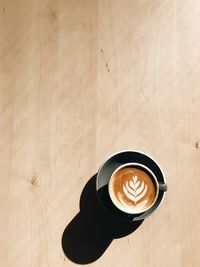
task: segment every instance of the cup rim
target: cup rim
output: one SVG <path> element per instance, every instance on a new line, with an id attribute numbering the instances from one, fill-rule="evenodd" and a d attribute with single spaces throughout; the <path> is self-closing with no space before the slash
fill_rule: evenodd
<path id="1" fill-rule="evenodd" d="M 151 208 L 155 203 L 157 200 L 159 193 L 159 184 L 157 179 L 155 175 L 149 168 L 144 165 L 140 163 L 134 162 L 129 162 L 131 163 L 126 163 L 121 165 L 117 168 L 114 171 L 111 175 L 108 184 L 108 189 L 109 195 L 113 204 L 119 209 L 124 212 L 128 214 L 134 215 L 135 214 L 139 214 L 145 212 Z M 115 203 L 113 200 L 113 198 L 110 192 L 110 182 L 115 173 L 124 168 L 128 166 L 138 166 L 145 170 L 149 173 L 151 178 L 153 178 L 153 179 L 156 184 L 156 195 L 152 204 L 145 209 L 141 211 L 135 212 L 128 212 L 124 209 L 119 208 Z"/>

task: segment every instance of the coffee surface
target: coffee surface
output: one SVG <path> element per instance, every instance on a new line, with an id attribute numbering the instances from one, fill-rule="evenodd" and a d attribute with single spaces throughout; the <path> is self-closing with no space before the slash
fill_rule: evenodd
<path id="1" fill-rule="evenodd" d="M 157 190 L 155 182 L 152 179 L 146 172 L 136 167 L 128 166 L 130 167 L 125 167 L 117 171 L 111 178 L 109 184 L 109 192 L 111 199 L 116 206 L 123 211 L 128 213 L 132 213 L 136 212 L 137 213 L 142 212 L 148 209 L 154 203 L 157 196 Z"/>

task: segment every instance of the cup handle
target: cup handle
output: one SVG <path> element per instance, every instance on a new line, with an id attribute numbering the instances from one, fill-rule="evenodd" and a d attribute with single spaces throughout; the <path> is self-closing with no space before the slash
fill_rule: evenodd
<path id="1" fill-rule="evenodd" d="M 163 183 L 159 183 L 159 190 L 164 192 L 167 191 L 167 184 Z"/>

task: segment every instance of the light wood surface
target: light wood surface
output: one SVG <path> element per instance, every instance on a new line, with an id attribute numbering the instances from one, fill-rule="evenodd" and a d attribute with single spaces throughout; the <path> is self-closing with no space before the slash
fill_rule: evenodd
<path id="1" fill-rule="evenodd" d="M 97 170 L 102 161 L 110 154 L 123 149 L 136 149 L 148 153 L 157 159 L 167 176 L 169 190 L 162 206 L 156 213 L 147 219 L 143 223 L 133 234 L 113 241 L 103 255 L 90 266 L 135 267 L 199 267 L 200 261 L 200 196 L 200 87 L 200 2 L 196 0 L 159 1 L 155 0 L 145 1 L 111 0 L 107 1 L 33 0 L 5 1 L 1 0 L 0 9 L 0 196 L 0 264 L 3 267 L 34 267 L 77 266 L 64 255 L 61 244 L 62 232 L 79 210 L 79 200 L 82 189 L 88 180 Z"/>

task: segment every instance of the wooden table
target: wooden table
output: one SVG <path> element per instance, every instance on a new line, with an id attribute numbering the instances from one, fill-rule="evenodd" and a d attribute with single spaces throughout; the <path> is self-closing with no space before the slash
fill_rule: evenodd
<path id="1" fill-rule="evenodd" d="M 199 267 L 200 261 L 200 131 L 200 2 L 195 0 L 160 1 L 96 0 L 73 1 L 69 0 L 34 0 L 2 1 L 0 5 L 0 47 L 1 51 L 0 70 L 0 255 L 1 267 L 34 267 L 77 266 L 64 255 L 61 243 L 63 231 L 79 211 L 79 201 L 82 190 L 87 182 L 97 171 L 100 164 L 108 155 L 119 150 L 128 149 L 142 150 L 157 159 L 167 176 L 169 190 L 162 206 L 156 213 L 144 221 L 135 232 L 123 238 L 113 240 L 100 258 L 93 262 L 90 266 L 135 267 Z"/>

